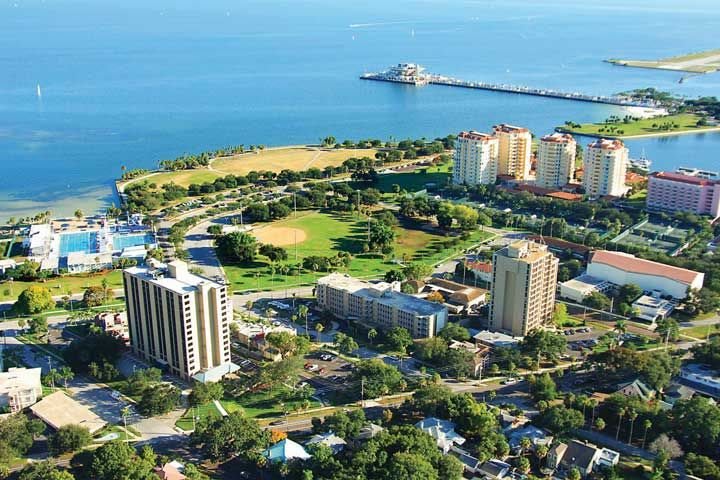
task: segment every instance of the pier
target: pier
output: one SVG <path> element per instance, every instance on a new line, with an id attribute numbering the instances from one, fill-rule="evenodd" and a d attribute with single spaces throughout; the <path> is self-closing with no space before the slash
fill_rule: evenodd
<path id="1" fill-rule="evenodd" d="M 651 108 L 659 108 L 656 103 L 648 101 L 638 101 L 628 97 L 620 96 L 612 96 L 590 95 L 577 92 L 565 92 L 549 89 L 543 89 L 505 84 L 494 84 L 476 81 L 468 81 L 436 74 L 422 73 L 422 68 L 413 64 L 402 64 L 388 71 L 376 73 L 367 73 L 360 76 L 361 79 L 407 84 L 418 86 L 430 84 L 472 89 L 486 90 L 507 93 L 520 94 L 587 102 L 608 104 L 620 106 Z M 405 65 L 411 65 L 418 68 L 412 75 L 397 75 L 397 69 Z"/>

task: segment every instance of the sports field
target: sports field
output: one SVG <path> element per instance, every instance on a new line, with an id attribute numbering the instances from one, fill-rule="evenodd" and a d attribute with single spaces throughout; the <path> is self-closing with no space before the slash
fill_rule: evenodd
<path id="1" fill-rule="evenodd" d="M 186 187 L 191 184 L 201 184 L 207 182 L 211 182 L 224 175 L 205 169 L 195 169 L 193 170 L 184 170 L 168 172 L 164 172 L 159 174 L 146 177 L 149 182 L 161 186 L 171 182 L 181 186 Z"/>
<path id="2" fill-rule="evenodd" d="M 393 259 L 387 260 L 378 254 L 362 252 L 362 242 L 366 237 L 367 219 L 351 215 L 330 214 L 314 211 L 299 213 L 298 217 L 285 219 L 260 228 L 258 236 L 260 240 L 282 246 L 288 251 L 289 258 L 285 265 L 291 266 L 302 262 L 303 258 L 313 255 L 332 256 L 341 251 L 349 252 L 353 257 L 347 272 L 353 276 L 371 278 L 380 276 L 390 269 L 397 268 L 396 261 L 418 261 L 433 264 L 458 251 L 491 236 L 484 232 L 476 231 L 465 241 L 421 230 L 416 224 L 407 224 L 396 227 L 397 237 Z M 302 283 L 311 283 L 327 273 L 301 271 L 298 276 L 279 269 L 273 274 L 268 261 L 260 256 L 254 265 L 234 265 L 224 262 L 224 267 L 229 280 L 236 291 L 266 288 L 281 288 Z M 298 231 L 298 244 L 293 240 Z M 301 241 L 300 231 L 306 237 Z"/>
<path id="3" fill-rule="evenodd" d="M 284 169 L 300 171 L 314 167 L 322 169 L 327 166 L 337 166 L 349 158 L 360 158 L 365 157 L 374 158 L 377 149 L 323 149 L 311 147 L 290 147 L 286 148 L 268 149 L 254 153 L 248 153 L 217 159 L 212 162 L 212 169 L 221 174 L 229 174 L 242 175 L 252 171 L 272 171 L 279 172 Z"/>

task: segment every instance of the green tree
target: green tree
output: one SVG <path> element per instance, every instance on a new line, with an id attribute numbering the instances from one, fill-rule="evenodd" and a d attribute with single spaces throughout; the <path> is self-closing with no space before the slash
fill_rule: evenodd
<path id="1" fill-rule="evenodd" d="M 90 444 L 92 440 L 92 436 L 87 428 L 83 426 L 71 424 L 61 427 L 52 435 L 48 438 L 48 446 L 53 455 L 57 456 L 64 453 L 74 452 Z"/>
<path id="2" fill-rule="evenodd" d="M 358 435 L 360 430 L 366 423 L 365 415 L 363 410 L 354 410 L 349 412 L 341 411 L 336 412 L 324 419 L 318 427 L 313 429 L 316 433 L 333 431 L 338 436 L 344 439 L 349 440 Z"/>
<path id="3" fill-rule="evenodd" d="M 468 329 L 456 323 L 447 323 L 447 325 L 439 332 L 439 336 L 449 341 L 450 340 L 466 341 L 470 339 L 470 335 Z"/>
<path id="4" fill-rule="evenodd" d="M 582 477 L 580 472 L 578 468 L 574 467 L 569 470 L 569 471 L 567 475 L 567 479 L 570 480 L 581 480 Z"/>
<path id="5" fill-rule="evenodd" d="M 94 451 L 88 470 L 89 477 L 95 480 L 152 480 L 154 464 L 149 462 L 137 455 L 133 447 L 127 443 L 118 440 L 114 440 L 106 443 Z"/>
<path id="6" fill-rule="evenodd" d="M 190 404 L 196 406 L 203 405 L 215 400 L 222 400 L 224 393 L 224 388 L 222 382 L 208 382 L 206 383 L 196 382 L 189 397 Z"/>
<path id="7" fill-rule="evenodd" d="M 140 413 L 148 417 L 165 414 L 177 407 L 180 402 L 180 390 L 172 384 L 160 384 L 144 390 L 137 406 Z"/>
<path id="8" fill-rule="evenodd" d="M 217 249 L 221 256 L 232 261 L 245 264 L 254 262 L 257 251 L 257 243 L 254 236 L 243 232 L 233 232 L 219 237 L 216 240 Z"/>
<path id="9" fill-rule="evenodd" d="M 554 405 L 541 412 L 536 422 L 541 426 L 559 435 L 566 435 L 583 426 L 585 422 L 582 412 L 571 408 L 567 408 L 561 405 Z"/>
<path id="10" fill-rule="evenodd" d="M 685 466 L 688 473 L 696 477 L 708 480 L 720 480 L 720 466 L 710 458 L 702 455 L 698 455 L 692 452 L 687 454 L 685 461 Z"/>
<path id="11" fill-rule="evenodd" d="M 372 328 L 367 332 L 368 339 L 372 345 L 374 339 L 378 336 L 378 331 L 373 328 Z"/>
<path id="12" fill-rule="evenodd" d="M 284 357 L 294 352 L 297 346 L 296 340 L 296 336 L 286 331 L 277 331 L 269 333 L 266 337 L 267 342 L 278 350 L 283 358 Z"/>
<path id="13" fill-rule="evenodd" d="M 35 437 L 40 434 L 46 429 L 41 420 L 30 420 L 24 415 L 20 414 L 10 416 L 0 421 L 0 463 L 6 464 L 14 458 L 21 457 L 23 458 L 32 445 Z"/>
<path id="14" fill-rule="evenodd" d="M 557 303 L 555 306 L 553 316 L 553 322 L 556 326 L 561 327 L 565 325 L 568 321 L 569 317 L 567 311 L 567 306 L 563 303 Z"/>
<path id="15" fill-rule="evenodd" d="M 69 472 L 59 468 L 51 461 L 48 460 L 44 461 L 30 463 L 21 470 L 17 478 L 19 480 L 73 480 L 76 478 Z"/>
<path id="16" fill-rule="evenodd" d="M 560 355 L 565 352 L 567 343 L 564 337 L 553 332 L 540 329 L 533 329 L 528 333 L 520 344 L 520 348 L 523 353 L 537 359 L 538 363 L 542 358 L 556 362 Z"/>
<path id="17" fill-rule="evenodd" d="M 529 389 L 534 401 L 551 401 L 557 398 L 557 388 L 555 383 L 547 371 L 545 373 L 538 375 L 532 375 L 528 377 Z"/>
<path id="18" fill-rule="evenodd" d="M 705 453 L 711 454 L 720 437 L 720 409 L 706 398 L 697 395 L 687 400 L 680 400 L 673 407 L 672 412 L 671 430 L 686 450 L 701 454 Z"/>
<path id="19" fill-rule="evenodd" d="M 92 286 L 87 288 L 84 292 L 83 297 L 83 303 L 88 307 L 94 307 L 102 305 L 106 299 L 106 290 L 100 286 Z"/>
<path id="20" fill-rule="evenodd" d="M 680 329 L 677 320 L 671 317 L 666 318 L 657 320 L 656 332 L 660 335 L 662 340 L 666 339 L 672 342 L 678 341 L 680 337 Z"/>
<path id="21" fill-rule="evenodd" d="M 341 353 L 348 355 L 357 350 L 359 346 L 355 340 L 350 336 L 340 332 L 335 335 L 334 344 Z"/>
<path id="22" fill-rule="evenodd" d="M 218 236 L 222 235 L 223 229 L 222 225 L 216 224 L 211 224 L 207 229 L 207 233 L 214 236 Z"/>
<path id="23" fill-rule="evenodd" d="M 403 378 L 398 369 L 385 363 L 381 359 L 362 360 L 357 364 L 357 368 L 352 375 L 352 388 L 356 398 L 361 398 L 361 382 L 364 386 L 364 394 L 366 399 L 376 398 L 385 395 L 395 393 L 403 389 L 405 384 Z"/>
<path id="24" fill-rule="evenodd" d="M 256 421 L 248 418 L 239 412 L 234 412 L 225 417 L 215 418 L 207 417 L 200 422 L 191 436 L 192 443 L 200 448 L 211 460 L 222 461 L 238 456 L 242 459 L 253 462 L 259 459 L 263 450 L 270 444 L 270 433 L 260 427 Z"/>
<path id="25" fill-rule="evenodd" d="M 422 263 L 412 263 L 407 265 L 403 268 L 403 272 L 408 280 L 423 280 L 431 274 L 432 270 L 432 266 Z"/>
<path id="26" fill-rule="evenodd" d="M 583 300 L 583 304 L 593 309 L 605 311 L 609 310 L 611 303 L 610 299 L 604 294 L 598 291 L 594 291 Z"/>
<path id="27" fill-rule="evenodd" d="M 28 326 L 30 327 L 30 331 L 35 334 L 44 334 L 48 332 L 48 325 L 47 318 L 43 317 L 36 317 L 28 320 Z"/>
<path id="28" fill-rule="evenodd" d="M 31 286 L 22 291 L 14 307 L 17 312 L 24 314 L 36 314 L 55 307 L 55 303 L 50 292 L 46 287 L 39 285 L 31 285 Z"/>
<path id="29" fill-rule="evenodd" d="M 397 326 L 388 331 L 385 336 L 387 343 L 393 350 L 398 351 L 404 354 L 406 353 L 409 346 L 413 344 L 412 338 L 408 330 L 402 327 Z"/>

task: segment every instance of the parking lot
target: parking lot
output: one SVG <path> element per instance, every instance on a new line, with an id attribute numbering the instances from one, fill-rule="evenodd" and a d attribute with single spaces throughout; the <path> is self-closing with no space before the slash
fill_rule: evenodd
<path id="1" fill-rule="evenodd" d="M 305 366 L 303 376 L 303 380 L 316 389 L 318 398 L 325 400 L 336 391 L 346 389 L 349 385 L 349 377 L 353 370 L 353 365 L 327 351 L 320 350 L 312 353 L 305 356 Z"/>
<path id="2" fill-rule="evenodd" d="M 589 326 L 584 327 L 568 328 L 563 329 L 560 333 L 566 337 L 568 350 L 571 355 L 579 356 L 584 349 L 591 349 L 598 344 L 598 338 L 606 332 Z"/>

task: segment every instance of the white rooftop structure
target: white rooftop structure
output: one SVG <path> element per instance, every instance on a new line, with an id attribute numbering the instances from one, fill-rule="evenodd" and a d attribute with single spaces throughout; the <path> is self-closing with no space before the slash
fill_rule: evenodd
<path id="1" fill-rule="evenodd" d="M 329 433 L 315 435 L 309 440 L 306 442 L 306 446 L 318 444 L 322 444 L 328 446 L 334 453 L 338 453 L 344 449 L 347 444 L 345 440 L 339 437 L 332 432 L 327 432 Z"/>
<path id="2" fill-rule="evenodd" d="M 13 259 L 3 259 L 1 260 L 0 261 L 0 274 L 3 274 L 9 269 L 15 268 L 17 266 L 17 262 Z"/>
<path id="3" fill-rule="evenodd" d="M 29 249 L 30 256 L 39 257 L 46 255 L 50 252 L 53 237 L 52 226 L 49 224 L 36 224 L 30 226 L 28 236 L 24 241 L 24 246 Z"/>
<path id="4" fill-rule="evenodd" d="M 16 412 L 35 404 L 42 394 L 41 377 L 41 368 L 11 368 L 6 372 L 0 373 L 0 406 L 8 406 L 11 412 Z"/>
<path id="5" fill-rule="evenodd" d="M 168 264 L 155 263 L 151 266 L 142 266 L 132 267 L 125 270 L 131 274 L 140 276 L 151 283 L 162 287 L 182 295 L 188 293 L 194 292 L 201 285 L 209 285 L 216 288 L 222 288 L 223 285 L 204 277 L 191 273 L 188 269 L 187 263 L 177 260 L 166 263 Z"/>
<path id="6" fill-rule="evenodd" d="M 673 311 L 676 305 L 676 302 L 663 299 L 656 296 L 644 295 L 636 299 L 632 304 L 632 308 L 638 312 L 636 315 L 637 317 L 654 323 L 659 319 L 664 319 Z"/>
<path id="7" fill-rule="evenodd" d="M 112 259 L 112 254 L 107 252 L 103 253 L 70 252 L 67 257 L 67 268 L 70 273 L 81 273 L 101 270 L 111 268 L 113 264 Z"/>
<path id="8" fill-rule="evenodd" d="M 715 398 L 720 398 L 720 376 L 714 370 L 706 368 L 697 364 L 687 364 L 681 369 L 680 378 L 688 382 L 697 390 L 707 395 L 713 396 Z"/>
<path id="9" fill-rule="evenodd" d="M 493 348 L 500 347 L 515 347 L 522 341 L 522 337 L 516 337 L 500 332 L 493 332 L 485 330 L 478 333 L 473 337 L 476 342 Z"/>
<path id="10" fill-rule="evenodd" d="M 455 424 L 452 422 L 431 417 L 416 422 L 415 427 L 420 429 L 435 439 L 438 447 L 445 453 L 448 453 L 453 445 L 461 445 L 465 443 L 465 438 L 461 436 L 454 430 Z"/>
<path id="11" fill-rule="evenodd" d="M 565 298 L 581 304 L 583 300 L 594 292 L 606 293 L 614 286 L 611 282 L 585 274 L 581 275 L 565 282 L 560 283 L 560 297 Z"/>

